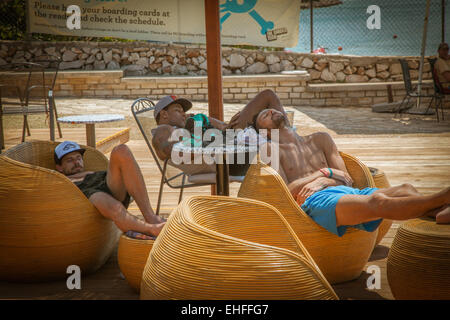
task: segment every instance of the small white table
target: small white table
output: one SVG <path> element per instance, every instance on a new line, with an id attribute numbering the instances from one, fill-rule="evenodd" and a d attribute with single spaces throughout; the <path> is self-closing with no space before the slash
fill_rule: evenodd
<path id="1" fill-rule="evenodd" d="M 76 123 L 82 123 L 86 124 L 86 129 L 87 145 L 96 148 L 95 124 L 100 123 L 111 122 L 124 120 L 126 118 L 122 115 L 118 114 L 93 114 L 91 115 L 81 115 L 61 117 L 57 119 L 58 122 L 75 124 Z"/>
<path id="2" fill-rule="evenodd" d="M 218 146 L 208 147 L 210 146 L 202 147 L 192 147 L 181 142 L 180 142 L 173 145 L 172 152 L 178 152 L 196 155 L 208 155 L 212 157 L 216 165 L 216 189 L 217 195 L 229 196 L 229 170 L 227 162 L 227 158 L 236 154 L 249 153 L 250 155 L 249 159 L 253 159 L 256 155 L 258 151 L 258 145 L 230 144 L 225 144 Z M 222 161 L 215 161 L 218 155 Z"/>

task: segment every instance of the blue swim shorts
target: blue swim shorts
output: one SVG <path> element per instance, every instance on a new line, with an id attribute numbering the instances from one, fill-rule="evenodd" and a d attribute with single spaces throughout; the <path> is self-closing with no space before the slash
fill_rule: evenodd
<path id="1" fill-rule="evenodd" d="M 307 198 L 301 207 L 314 221 L 331 232 L 339 236 L 340 237 L 344 235 L 349 226 L 336 226 L 336 213 L 335 211 L 338 201 L 342 196 L 351 194 L 358 195 L 370 195 L 379 188 L 366 188 L 362 190 L 345 186 L 333 186 L 317 192 Z M 382 219 L 375 220 L 351 226 L 352 227 L 371 232 L 375 231 L 382 221 Z"/>

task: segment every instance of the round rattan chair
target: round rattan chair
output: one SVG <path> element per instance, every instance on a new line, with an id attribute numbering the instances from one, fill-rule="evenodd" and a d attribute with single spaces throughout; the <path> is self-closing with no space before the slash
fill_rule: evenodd
<path id="1" fill-rule="evenodd" d="M 398 299 L 450 299 L 450 225 L 440 225 L 435 223 L 434 219 L 428 218 L 415 219 L 410 220 L 402 224 L 396 234 L 389 253 L 387 263 L 387 275 L 390 287 L 394 297 Z"/>
<path id="2" fill-rule="evenodd" d="M 369 169 L 371 173 L 376 187 L 379 188 L 387 188 L 391 187 L 386 175 L 382 170 L 375 168 L 369 167 Z M 376 241 L 376 245 L 378 245 L 387 233 L 392 225 L 393 221 L 389 219 L 383 219 L 383 220 L 379 227 L 378 228 L 378 233 Z"/>
<path id="3" fill-rule="evenodd" d="M 146 240 L 132 239 L 124 234 L 120 237 L 118 249 L 118 263 L 121 271 L 129 284 L 135 291 L 139 292 L 143 271 L 150 252 L 154 244 L 154 240 Z"/>
<path id="4" fill-rule="evenodd" d="M 255 200 L 213 196 L 194 196 L 184 200 L 170 216 L 166 225 L 156 240 L 145 267 L 141 284 L 141 299 L 262 299 L 337 299 L 336 295 L 310 256 L 280 213 L 272 206 Z"/>
<path id="5" fill-rule="evenodd" d="M 348 228 L 346 233 L 341 238 L 326 230 L 311 219 L 298 205 L 290 193 L 282 178 L 274 169 L 259 160 L 258 163 L 251 165 L 242 184 L 238 193 L 238 197 L 256 199 L 267 203 L 277 208 L 292 228 L 297 236 L 313 258 L 328 281 L 333 284 L 351 280 L 359 277 L 374 248 L 377 232 L 368 232 L 353 228 Z M 348 171 L 354 182 L 354 187 L 362 188 L 367 187 L 374 187 L 373 179 L 368 168 L 357 159 L 349 155 L 341 153 Z"/>
<path id="6" fill-rule="evenodd" d="M 66 278 L 68 265 L 78 265 L 84 275 L 100 268 L 110 256 L 117 243 L 120 233 L 112 221 L 103 217 L 78 188 L 64 175 L 56 171 L 53 157 L 54 149 L 58 143 L 46 141 L 29 141 L 9 149 L 0 156 L 0 279 L 9 281 L 32 282 Z M 86 150 L 84 155 L 85 169 L 94 171 L 107 169 L 108 161 L 103 154 L 89 147 L 83 146 Z"/>

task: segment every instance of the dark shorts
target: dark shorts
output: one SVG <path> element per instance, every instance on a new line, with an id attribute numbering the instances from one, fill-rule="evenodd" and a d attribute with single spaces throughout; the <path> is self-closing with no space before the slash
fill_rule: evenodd
<path id="1" fill-rule="evenodd" d="M 104 192 L 114 197 L 106 182 L 106 178 L 107 172 L 105 171 L 98 171 L 91 174 L 86 175 L 83 181 L 75 182 L 75 185 L 82 191 L 85 196 L 89 199 L 92 194 L 99 192 Z M 130 201 L 130 196 L 127 192 L 125 199 L 122 202 L 126 209 L 128 208 Z"/>

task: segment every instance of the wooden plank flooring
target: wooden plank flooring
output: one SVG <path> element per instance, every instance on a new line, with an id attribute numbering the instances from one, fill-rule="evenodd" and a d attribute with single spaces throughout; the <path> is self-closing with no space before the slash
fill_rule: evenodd
<path id="1" fill-rule="evenodd" d="M 439 190 L 450 185 L 450 133 L 424 134 L 388 135 L 340 135 L 333 133 L 334 138 L 339 149 L 357 157 L 369 166 L 384 170 L 392 186 L 407 182 L 412 183 L 421 192 L 428 194 Z M 82 290 L 72 291 L 66 289 L 65 281 L 37 284 L 20 284 L 0 283 L 0 298 L 6 299 L 15 298 L 58 299 L 137 299 L 139 295 L 132 291 L 120 274 L 115 253 L 103 268 L 94 274 L 84 277 L 82 281 Z M 386 277 L 386 258 L 394 236 L 399 226 L 399 222 L 395 222 L 387 235 L 375 249 L 366 267 L 373 265 L 379 265 L 382 273 L 382 284 L 380 290 L 370 291 L 366 289 L 366 282 L 369 275 L 365 271 L 358 280 L 332 286 L 341 299 L 393 299 Z M 143 172 L 151 203 L 155 208 L 159 186 L 160 175 L 154 162 L 143 140 L 130 140 L 127 144 L 131 149 Z M 166 187 L 163 198 L 161 214 L 167 216 L 177 204 L 178 198 L 178 191 Z M 86 140 L 84 126 L 79 128 L 63 128 L 64 137 L 57 140 L 74 140 L 84 144 Z M 21 130 L 10 129 L 5 132 L 6 147 L 10 147 L 20 142 Z M 124 128 L 97 128 L 97 140 L 102 139 Z M 210 186 L 186 189 L 184 197 L 196 194 L 210 194 Z M 49 136 L 47 129 L 33 129 L 31 138 L 47 140 Z M 231 196 L 236 196 L 240 184 L 231 184 Z M 139 210 L 133 202 L 129 211 L 134 214 L 139 214 Z"/>

